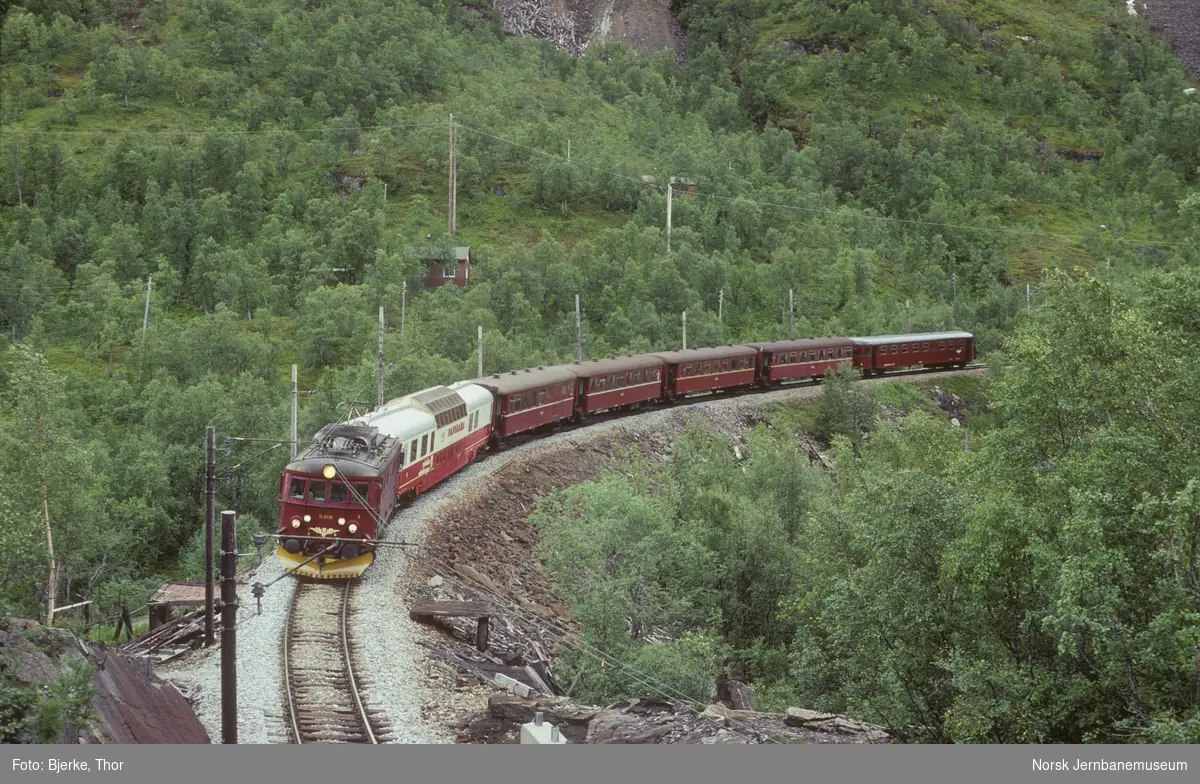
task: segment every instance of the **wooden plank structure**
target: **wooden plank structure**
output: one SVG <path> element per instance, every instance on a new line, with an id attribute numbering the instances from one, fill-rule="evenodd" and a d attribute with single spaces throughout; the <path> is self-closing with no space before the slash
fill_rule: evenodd
<path id="1" fill-rule="evenodd" d="M 423 622 L 440 617 L 473 617 L 477 619 L 476 640 L 476 648 L 481 652 L 486 652 L 488 643 L 490 618 L 495 613 L 491 603 L 479 601 L 451 601 L 417 600 L 410 609 L 410 618 Z"/>

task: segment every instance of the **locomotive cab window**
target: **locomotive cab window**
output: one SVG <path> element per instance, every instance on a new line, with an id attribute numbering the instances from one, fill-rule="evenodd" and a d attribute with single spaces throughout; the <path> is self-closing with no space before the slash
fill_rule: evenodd
<path id="1" fill-rule="evenodd" d="M 352 487 L 351 499 L 356 503 L 367 504 L 369 500 L 369 485 L 354 483 Z"/>
<path id="2" fill-rule="evenodd" d="M 309 484 L 308 500 L 324 501 L 326 497 L 326 483 L 314 481 Z"/>
<path id="3" fill-rule="evenodd" d="M 289 496 L 292 498 L 303 499 L 305 495 L 305 484 L 306 480 L 302 478 L 293 478 L 290 483 Z"/>
<path id="4" fill-rule="evenodd" d="M 340 482 L 335 482 L 330 489 L 330 501 L 337 503 L 345 503 L 348 499 L 348 486 Z"/>

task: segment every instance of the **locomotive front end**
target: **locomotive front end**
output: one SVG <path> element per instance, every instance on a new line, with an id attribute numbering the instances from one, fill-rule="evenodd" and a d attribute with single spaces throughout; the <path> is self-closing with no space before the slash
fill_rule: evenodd
<path id="1" fill-rule="evenodd" d="M 360 576 L 374 560 L 376 529 L 374 509 L 379 497 L 379 483 L 366 477 L 344 475 L 332 461 L 315 467 L 310 459 L 288 465 L 284 472 L 281 483 L 281 513 L 277 553 L 285 568 L 299 575 L 321 579 L 348 579 Z"/>

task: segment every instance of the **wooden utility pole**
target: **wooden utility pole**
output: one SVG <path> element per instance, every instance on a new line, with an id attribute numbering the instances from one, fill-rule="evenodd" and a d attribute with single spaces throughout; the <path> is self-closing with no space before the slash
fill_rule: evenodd
<path id="1" fill-rule="evenodd" d="M 400 328 L 400 338 L 402 342 L 404 337 L 406 311 L 407 281 L 402 281 L 402 302 Z"/>
<path id="2" fill-rule="evenodd" d="M 1032 310 L 1031 301 L 1031 287 L 1028 282 L 1026 285 L 1026 304 L 1027 314 L 1031 314 Z"/>
<path id="3" fill-rule="evenodd" d="M 378 344 L 377 379 L 377 408 L 381 408 L 384 403 L 384 349 L 385 321 L 384 308 L 381 304 L 379 309 Z"/>
<path id="4" fill-rule="evenodd" d="M 575 295 L 575 326 L 577 349 L 577 362 L 582 362 L 582 342 L 581 321 L 580 298 L 578 294 Z"/>
<path id="5" fill-rule="evenodd" d="M 723 288 L 719 290 L 718 307 L 718 317 L 719 321 L 723 321 L 723 307 L 724 293 Z"/>
<path id="6" fill-rule="evenodd" d="M 290 456 L 291 460 L 295 460 L 298 451 L 297 434 L 298 408 L 298 366 L 293 363 L 291 373 L 291 407 L 290 430 Z"/>
<path id="7" fill-rule="evenodd" d="M 482 378 L 484 374 L 483 371 L 483 336 L 482 325 L 477 325 L 477 351 L 478 355 L 477 362 L 477 377 Z"/>
<path id="8" fill-rule="evenodd" d="M 209 425 L 206 429 L 206 494 L 205 513 L 205 647 L 211 647 L 214 643 L 214 534 L 215 512 L 214 502 L 215 490 L 215 428 Z"/>
<path id="9" fill-rule="evenodd" d="M 794 339 L 794 296 L 793 289 L 789 289 L 788 306 L 789 339 Z"/>
<path id="10" fill-rule="evenodd" d="M 905 333 L 907 334 L 911 332 L 910 323 L 910 318 L 911 304 L 909 300 L 906 300 L 905 307 L 906 305 L 906 310 Z"/>
<path id="11" fill-rule="evenodd" d="M 140 383 L 144 361 L 144 357 L 146 334 L 148 327 L 148 319 L 151 299 L 152 287 L 152 275 L 147 278 L 147 289 L 142 329 L 143 335 L 143 349 L 142 356 L 139 360 L 138 377 L 138 382 Z"/>
<path id="12" fill-rule="evenodd" d="M 668 181 L 667 188 L 667 214 L 666 225 L 667 247 L 667 251 L 670 252 L 671 248 L 672 209 L 673 177 Z"/>
<path id="13" fill-rule="evenodd" d="M 454 116 L 450 113 L 449 120 L 449 160 L 448 213 L 448 234 L 453 237 L 456 232 L 456 152 Z"/>
<path id="14" fill-rule="evenodd" d="M 152 275 L 148 276 L 147 285 L 147 290 L 143 322 L 143 333 L 145 333 L 148 327 L 148 320 L 152 289 Z"/>
<path id="15" fill-rule="evenodd" d="M 236 511 L 222 511 L 221 551 L 222 581 L 222 625 L 221 666 L 222 740 L 223 744 L 237 744 L 236 628 L 236 616 L 238 605 L 236 590 L 237 547 L 236 540 Z"/>
<path id="16" fill-rule="evenodd" d="M 685 350 L 687 349 L 687 327 L 686 310 L 682 312 L 682 349 Z"/>

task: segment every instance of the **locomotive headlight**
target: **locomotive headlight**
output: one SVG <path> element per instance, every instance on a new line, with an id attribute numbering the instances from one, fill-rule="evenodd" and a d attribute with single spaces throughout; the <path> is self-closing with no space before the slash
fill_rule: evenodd
<path id="1" fill-rule="evenodd" d="M 306 513 L 303 517 L 304 522 L 306 523 L 310 523 L 311 521 L 311 515 L 307 514 Z"/>
<path id="2" fill-rule="evenodd" d="M 348 528 L 348 531 L 352 534 L 357 532 L 358 528 L 357 523 L 351 523 Z"/>
<path id="3" fill-rule="evenodd" d="M 301 523 L 300 518 L 294 518 L 291 522 L 293 528 L 296 529 L 300 527 Z"/>
<path id="4" fill-rule="evenodd" d="M 332 479 L 336 476 L 337 472 L 335 466 L 332 464 L 328 464 L 323 467 L 322 472 L 323 476 L 327 479 Z"/>
<path id="5" fill-rule="evenodd" d="M 338 519 L 338 524 L 343 527 L 346 523 L 346 518 L 342 517 Z"/>

